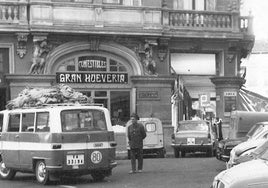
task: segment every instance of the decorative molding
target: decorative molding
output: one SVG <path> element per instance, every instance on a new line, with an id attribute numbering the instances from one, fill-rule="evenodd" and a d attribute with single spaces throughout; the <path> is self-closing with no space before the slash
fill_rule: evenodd
<path id="1" fill-rule="evenodd" d="M 29 33 L 19 33 L 15 34 L 17 35 L 17 41 L 18 39 L 17 45 L 17 49 L 16 51 L 20 58 L 22 58 L 26 55 L 27 51 L 26 45 L 27 43 Z"/>

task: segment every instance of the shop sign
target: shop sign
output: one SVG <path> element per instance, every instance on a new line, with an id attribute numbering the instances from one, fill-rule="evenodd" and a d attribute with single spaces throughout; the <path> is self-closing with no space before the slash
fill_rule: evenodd
<path id="1" fill-rule="evenodd" d="M 236 109 L 236 100 L 237 92 L 231 91 L 227 91 L 229 92 L 224 92 L 224 115 L 226 116 L 230 116 L 231 112 L 232 111 Z"/>
<path id="2" fill-rule="evenodd" d="M 199 97 L 200 106 L 202 107 L 206 107 L 210 106 L 210 95 L 208 94 L 200 94 Z"/>
<path id="3" fill-rule="evenodd" d="M 138 95 L 139 99 L 159 99 L 158 91 L 139 91 Z"/>
<path id="4" fill-rule="evenodd" d="M 94 56 L 82 56 L 78 58 L 78 70 L 81 71 L 107 71 L 107 62 L 106 57 Z"/>
<path id="5" fill-rule="evenodd" d="M 110 84 L 108 83 L 115 84 L 123 84 L 128 83 L 128 74 L 126 73 L 62 73 L 58 72 L 57 74 L 56 72 L 56 82 L 59 83 L 84 83 L 103 84 L 101 83 Z"/>

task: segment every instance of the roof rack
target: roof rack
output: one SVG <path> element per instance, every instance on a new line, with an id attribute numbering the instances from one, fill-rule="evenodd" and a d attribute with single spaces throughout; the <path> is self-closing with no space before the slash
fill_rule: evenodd
<path id="1" fill-rule="evenodd" d="M 38 108 L 50 107 L 65 106 L 97 106 L 104 107 L 104 105 L 100 103 L 85 103 L 87 102 L 81 103 L 82 102 L 78 103 L 73 103 L 69 102 L 71 103 L 54 103 L 48 104 L 46 103 L 38 105 L 20 106 L 22 107 L 13 107 L 12 109 L 8 109 L 8 110 L 19 109 L 23 109 Z"/>

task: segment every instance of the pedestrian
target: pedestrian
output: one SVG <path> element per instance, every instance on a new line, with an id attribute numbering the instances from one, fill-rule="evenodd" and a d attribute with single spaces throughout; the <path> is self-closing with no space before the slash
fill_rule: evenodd
<path id="1" fill-rule="evenodd" d="M 129 139 L 130 153 L 131 165 L 132 169 L 129 173 L 131 174 L 136 172 L 136 158 L 138 161 L 138 173 L 142 172 L 143 168 L 143 140 L 146 136 L 146 134 L 144 126 L 140 123 L 138 123 L 139 118 L 137 114 L 136 113 L 132 113 L 134 114 L 131 114 L 130 119 L 131 122 L 127 129 L 128 141 Z"/>
<path id="2" fill-rule="evenodd" d="M 217 133 L 218 138 L 218 142 L 219 141 L 223 139 L 222 128 L 222 120 L 218 117 L 216 117 L 217 132 L 218 134 Z"/>

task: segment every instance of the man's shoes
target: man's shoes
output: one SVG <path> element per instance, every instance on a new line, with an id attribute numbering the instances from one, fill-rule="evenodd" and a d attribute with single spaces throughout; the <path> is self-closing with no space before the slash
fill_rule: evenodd
<path id="1" fill-rule="evenodd" d="M 141 170 L 136 171 L 139 173 L 140 173 L 144 172 Z"/>
<path id="2" fill-rule="evenodd" d="M 132 170 L 128 172 L 130 173 L 128 174 L 132 174 L 136 172 Z"/>

